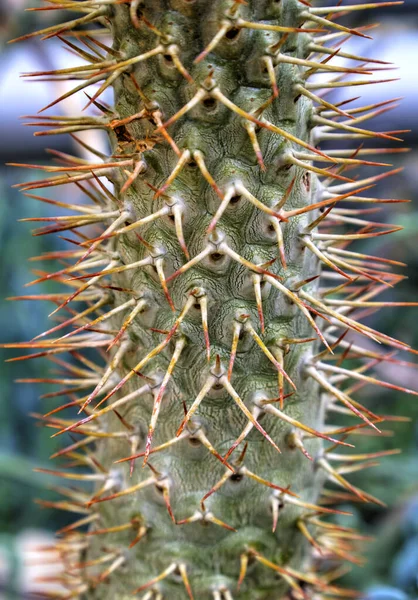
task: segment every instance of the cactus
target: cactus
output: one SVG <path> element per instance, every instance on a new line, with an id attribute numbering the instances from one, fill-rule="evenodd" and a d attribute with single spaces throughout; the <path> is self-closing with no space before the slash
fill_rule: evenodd
<path id="1" fill-rule="evenodd" d="M 392 101 L 351 109 L 350 100 L 335 105 L 322 91 L 368 83 L 374 70 L 386 67 L 381 61 L 344 52 L 340 43 L 351 36 L 367 37 L 366 28 L 350 29 L 337 20 L 341 12 L 373 8 L 375 4 L 315 8 L 306 0 L 49 0 L 48 9 L 63 8 L 83 14 L 30 35 L 56 36 L 86 62 L 81 66 L 30 75 L 82 80 L 45 109 L 97 82 L 99 88 L 89 93 L 87 106 L 96 109 L 81 116 L 35 116 L 31 124 L 42 128 L 35 135 L 70 134 L 94 158 L 89 160 L 56 153 L 60 165 L 40 167 L 54 176 L 21 184 L 23 192 L 70 184 L 80 187 L 87 200 L 78 206 L 68 205 L 64 193 L 57 204 L 72 214 L 51 218 L 34 234 L 73 233 L 69 247 L 41 258 L 61 260 L 57 270 L 38 273 L 37 283 L 54 279 L 68 289 L 39 297 L 54 304 L 59 323 L 23 346 L 59 365 L 64 374 L 50 380 L 63 386 L 51 395 L 64 400 L 40 419 L 58 435 L 72 434 L 56 454 L 74 468 L 48 471 L 73 483 L 53 505 L 77 513 L 76 521 L 61 531 L 56 545 L 66 568 L 60 580 L 63 589 L 46 592 L 47 597 L 125 600 L 133 593 L 144 599 L 263 600 L 340 597 L 346 593 L 333 580 L 338 560 L 354 560 L 355 532 L 334 524 L 332 501 L 380 502 L 349 482 L 344 475 L 391 451 L 365 455 L 349 454 L 356 432 L 375 434 L 388 417 L 375 414 L 352 397 L 357 388 L 369 383 L 418 394 L 367 374 L 374 362 L 396 359 L 386 350 L 361 344 L 363 339 L 408 352 L 409 346 L 361 322 L 362 312 L 396 303 L 379 302 L 375 297 L 402 278 L 391 271 L 396 262 L 360 253 L 349 244 L 393 232 L 391 225 L 367 220 L 367 206 L 403 201 L 369 197 L 366 191 L 390 171 L 353 179 L 352 168 L 389 166 L 369 159 L 391 150 L 367 146 L 368 139 L 397 140 L 393 133 L 376 133 L 363 128 L 363 122 L 392 106 Z M 91 128 L 108 132 L 111 148 L 108 156 L 92 148 L 77 134 Z M 334 424 L 339 412 L 358 418 L 346 427 Z M 105 104 L 100 95 L 112 85 L 115 106 Z M 331 143 L 342 139 L 356 142 L 338 151 Z M 343 66 L 331 60 L 335 54 L 346 59 Z M 329 480 L 332 486 L 323 497 L 323 485 Z"/>

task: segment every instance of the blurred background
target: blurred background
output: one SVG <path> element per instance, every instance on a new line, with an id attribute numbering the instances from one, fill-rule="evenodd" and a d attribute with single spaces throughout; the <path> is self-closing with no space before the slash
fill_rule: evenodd
<path id="1" fill-rule="evenodd" d="M 16 223 L 21 218 L 56 214 L 56 210 L 22 195 L 12 185 L 39 177 L 39 172 L 8 167 L 6 161 L 44 164 L 49 160 L 45 146 L 68 152 L 80 151 L 67 136 L 33 137 L 33 130 L 23 126 L 19 116 L 33 114 L 63 91 L 65 84 L 35 83 L 20 78 L 19 73 L 66 67 L 75 60 L 57 39 L 41 43 L 36 37 L 20 44 L 7 45 L 7 40 L 48 25 L 63 17 L 57 12 L 22 12 L 25 7 L 41 6 L 39 0 L 0 0 L 0 110 L 1 114 L 0 159 L 0 322 L 1 342 L 27 341 L 51 326 L 46 318 L 51 306 L 40 302 L 8 302 L 5 297 L 40 292 L 23 286 L 33 278 L 33 269 L 48 267 L 46 263 L 29 261 L 30 257 L 60 248 L 63 242 L 56 236 L 31 237 L 29 223 Z M 48 457 L 59 448 L 59 441 L 50 439 L 50 430 L 38 426 L 31 414 L 45 412 L 45 401 L 38 398 L 49 390 L 40 385 L 16 384 L 14 379 L 45 377 L 47 365 L 34 361 L 4 363 L 3 359 L 19 355 L 19 350 L 2 351 L 0 373 L 0 600 L 30 597 L 34 576 L 43 575 L 34 548 L 50 542 L 53 531 L 71 521 L 72 515 L 38 506 L 33 500 L 53 498 L 48 489 L 52 479 L 33 472 L 35 466 L 48 467 Z M 383 459 L 381 466 L 352 475 L 350 480 L 387 503 L 387 508 L 359 503 L 349 508 L 354 515 L 347 524 L 374 538 L 367 547 L 368 562 L 363 567 L 353 567 L 343 582 L 362 590 L 369 600 L 418 600 L 418 400 L 411 396 L 369 386 L 360 393 L 367 396 L 367 406 L 373 411 L 408 417 L 412 421 L 389 424 L 395 435 L 382 438 L 355 438 L 359 453 L 400 447 L 403 454 Z M 404 270 L 405 280 L 384 296 L 389 301 L 417 300 L 418 284 L 418 33 L 418 0 L 406 0 L 405 5 L 353 13 L 351 25 L 380 22 L 380 28 L 372 31 L 373 40 L 355 39 L 344 45 L 345 50 L 394 63 L 398 70 L 378 73 L 378 78 L 401 78 L 389 84 L 361 87 L 361 106 L 394 97 L 403 97 L 399 107 L 375 119 L 372 127 L 377 130 L 413 130 L 402 135 L 411 152 L 393 155 L 393 166 L 404 165 L 403 173 L 382 182 L 374 195 L 387 198 L 410 198 L 411 204 L 385 205 L 377 219 L 403 226 L 403 232 L 371 240 L 361 248 L 367 252 L 408 263 Z M 369 325 L 418 348 L 418 319 L 416 309 L 382 309 L 368 318 Z M 415 371 L 392 365 L 376 365 L 378 376 L 417 389 Z M 50 114 L 78 114 L 84 99 L 76 97 L 55 108 Z M 50 195 L 55 198 L 64 193 L 68 203 L 76 202 L 77 191 L 67 186 Z M 88 142 L 103 149 L 106 143 L 96 132 Z M 335 103 L 355 94 L 344 92 L 332 96 Z"/>

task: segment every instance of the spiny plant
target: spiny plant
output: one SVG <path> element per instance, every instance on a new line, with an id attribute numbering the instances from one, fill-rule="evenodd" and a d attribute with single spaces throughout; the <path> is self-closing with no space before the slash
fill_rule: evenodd
<path id="1" fill-rule="evenodd" d="M 397 451 L 350 455 L 355 435 L 375 435 L 391 416 L 377 415 L 352 397 L 368 383 L 417 395 L 415 391 L 372 377 L 369 369 L 383 361 L 396 365 L 395 351 L 412 351 L 408 345 L 372 328 L 362 320 L 381 306 L 417 304 L 379 301 L 377 296 L 403 279 L 391 269 L 401 263 L 354 250 L 350 244 L 394 232 L 400 228 L 368 219 L 383 205 L 405 202 L 366 195 L 373 186 L 399 169 L 352 177 L 354 168 L 391 166 L 367 159 L 406 149 L 367 146 L 369 140 L 398 140 L 397 132 L 372 132 L 362 123 L 393 108 L 394 99 L 352 108 L 353 97 L 333 104 L 329 91 L 380 82 L 369 75 L 390 67 L 383 61 L 345 52 L 342 45 L 353 36 L 367 37 L 372 24 L 354 29 L 340 24 L 339 18 L 353 11 L 399 3 L 391 2 L 314 7 L 306 0 L 51 0 L 35 10 L 75 10 L 76 17 L 25 36 L 56 37 L 84 62 L 79 66 L 27 74 L 32 77 L 77 81 L 77 85 L 42 110 L 98 83 L 85 105 L 97 110 L 80 116 L 34 116 L 29 124 L 42 128 L 35 135 L 69 134 L 94 158 L 90 160 L 54 151 L 58 166 L 25 165 L 48 173 L 46 178 L 18 185 L 29 197 L 68 210 L 71 214 L 25 220 L 46 222 L 34 235 L 63 234 L 70 247 L 41 256 L 61 263 L 53 272 L 37 271 L 35 283 L 53 280 L 67 287 L 67 291 L 19 297 L 53 302 L 56 325 L 31 341 L 12 346 L 36 351 L 17 360 L 44 357 L 60 370 L 46 382 L 61 386 L 46 397 L 65 400 L 40 417 L 45 426 L 70 437 L 53 457 L 65 460 L 64 468 L 45 472 L 73 483 L 56 488 L 62 499 L 42 504 L 78 514 L 76 521 L 60 530 L 55 547 L 65 568 L 55 581 L 62 586 L 43 595 L 50 598 L 125 599 L 134 594 L 145 600 L 226 600 L 327 599 L 357 596 L 333 582 L 342 572 L 338 561 L 361 562 L 356 548 L 363 536 L 331 519 L 341 512 L 332 503 L 380 501 L 349 482 L 345 475 L 373 465 L 377 458 Z M 79 205 L 40 196 L 34 190 L 74 185 L 86 195 Z M 101 129 L 108 133 L 111 151 L 105 155 L 75 134 L 90 129 Z M 111 108 L 100 96 L 112 86 L 115 100 Z M 339 414 L 358 418 L 353 424 L 336 424 Z M 346 147 L 335 149 L 338 141 L 349 140 Z"/>

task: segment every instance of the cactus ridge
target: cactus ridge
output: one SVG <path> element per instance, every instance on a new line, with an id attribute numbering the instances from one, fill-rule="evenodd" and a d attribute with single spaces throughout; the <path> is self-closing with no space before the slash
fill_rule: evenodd
<path id="1" fill-rule="evenodd" d="M 44 592 L 51 598 L 125 599 L 136 593 L 144 600 L 329 599 L 357 595 L 334 584 L 338 561 L 361 562 L 356 545 L 362 536 L 327 519 L 327 515 L 347 513 L 329 506 L 342 500 L 381 502 L 349 482 L 345 474 L 370 466 L 375 459 L 397 451 L 349 455 L 354 435 L 375 435 L 390 416 L 377 415 L 352 397 L 355 391 L 370 383 L 416 395 L 415 391 L 369 376 L 370 367 L 384 360 L 396 363 L 391 349 L 414 352 L 407 345 L 363 323 L 360 319 L 381 306 L 417 305 L 379 301 L 374 298 L 403 279 L 391 270 L 401 263 L 350 250 L 351 243 L 395 232 L 400 228 L 369 219 L 369 204 L 397 204 L 405 201 L 364 196 L 380 179 L 398 172 L 396 168 L 358 179 L 351 177 L 354 167 L 391 167 L 386 163 L 363 159 L 401 150 L 367 147 L 368 139 L 398 140 L 397 132 L 374 132 L 363 128 L 363 122 L 393 107 L 393 100 L 350 109 L 351 99 L 334 105 L 324 91 L 370 83 L 373 71 L 385 68 L 385 62 L 341 51 L 341 43 L 352 36 L 368 37 L 368 27 L 353 29 L 339 24 L 339 13 L 398 3 L 316 7 L 304 0 L 97 0 L 49 0 L 49 7 L 83 14 L 29 35 L 56 36 L 85 62 L 80 66 L 26 75 L 82 81 L 50 104 L 43 111 L 96 83 L 100 87 L 88 93 L 87 113 L 76 117 L 45 115 L 31 117 L 38 135 L 71 134 L 88 159 L 53 151 L 59 166 L 24 165 L 48 173 L 45 179 L 18 184 L 26 195 L 71 211 L 70 215 L 25 220 L 46 222 L 34 234 L 71 233 L 69 250 L 52 252 L 39 258 L 61 261 L 56 272 L 39 271 L 32 284 L 52 280 L 65 285 L 68 291 L 19 298 L 53 301 L 59 323 L 30 342 L 13 346 L 36 350 L 24 359 L 42 356 L 61 368 L 63 374 L 47 381 L 63 386 L 47 395 L 65 401 L 39 418 L 68 441 L 53 457 L 66 459 L 71 469 L 45 471 L 80 485 L 58 489 L 65 499 L 46 504 L 78 514 L 75 522 L 60 530 L 56 548 L 66 567 L 56 586 Z M 78 205 L 39 196 L 35 190 L 69 184 L 77 186 L 87 198 Z M 82 131 L 105 130 L 112 149 L 108 155 L 90 146 Z M 352 426 L 325 424 L 326 417 L 341 413 L 359 418 Z M 114 88 L 114 107 L 107 106 L 100 97 L 108 87 Z M 329 143 L 342 140 L 361 145 L 337 150 Z M 363 339 L 389 346 L 389 351 L 361 345 Z M 354 368 L 345 368 L 346 360 L 357 361 Z"/>

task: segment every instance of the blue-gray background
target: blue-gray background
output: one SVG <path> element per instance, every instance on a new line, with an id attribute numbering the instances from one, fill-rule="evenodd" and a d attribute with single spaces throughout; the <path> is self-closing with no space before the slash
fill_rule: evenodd
<path id="1" fill-rule="evenodd" d="M 16 45 L 6 45 L 6 40 L 47 24 L 57 18 L 57 13 L 22 13 L 24 7 L 41 5 L 35 0 L 0 0 L 0 262 L 0 342 L 25 341 L 48 328 L 47 315 L 51 306 L 41 303 L 7 302 L 6 297 L 25 293 L 24 284 L 33 278 L 31 269 L 48 267 L 45 263 L 29 263 L 28 258 L 60 247 L 59 239 L 51 237 L 30 237 L 31 224 L 15 222 L 22 217 L 53 214 L 47 207 L 24 196 L 10 186 L 20 181 L 36 177 L 37 173 L 4 166 L 5 161 L 44 162 L 49 159 L 43 152 L 44 145 L 72 152 L 74 148 L 63 138 L 33 138 L 30 128 L 24 128 L 18 120 L 19 115 L 32 114 L 53 98 L 56 91 L 51 85 L 19 80 L 19 73 L 34 70 L 57 68 L 73 60 L 56 40 L 42 45 L 37 39 Z M 353 476 L 351 480 L 387 503 L 389 508 L 356 504 L 350 524 L 355 525 L 365 534 L 375 536 L 367 551 L 368 562 L 363 568 L 354 568 L 345 580 L 366 591 L 373 600 L 410 600 L 418 598 L 418 400 L 410 396 L 367 387 L 368 406 L 374 411 L 409 416 L 412 423 L 394 424 L 395 437 L 377 441 L 372 438 L 360 441 L 359 448 L 366 450 L 402 448 L 402 455 L 384 459 L 381 466 Z M 32 471 L 35 466 L 47 466 L 48 458 L 57 448 L 59 442 L 50 439 L 50 430 L 39 428 L 28 414 L 47 411 L 49 400 L 39 400 L 39 395 L 46 391 L 42 386 L 15 384 L 14 379 L 21 377 L 39 377 L 46 374 L 46 366 L 36 361 L 5 363 L 0 361 L 0 598 L 19 598 L 26 587 L 24 556 L 25 540 L 35 538 L 43 532 L 51 532 L 68 521 L 72 516 L 40 508 L 33 500 L 37 497 L 49 498 L 45 485 L 51 481 Z M 383 73 L 384 77 L 401 77 L 399 82 L 363 88 L 363 105 L 400 95 L 404 97 L 399 107 L 375 121 L 374 127 L 381 130 L 412 129 L 414 133 L 404 133 L 404 139 L 411 150 L 409 154 L 394 155 L 394 166 L 402 163 L 405 168 L 401 175 L 384 181 L 378 190 L 382 197 L 410 198 L 413 202 L 385 208 L 378 218 L 404 227 L 404 231 L 388 237 L 378 238 L 363 247 L 369 252 L 409 263 L 404 272 L 407 277 L 398 287 L 385 296 L 387 300 L 417 300 L 418 278 L 418 147 L 418 1 L 407 0 L 406 5 L 362 13 L 355 13 L 351 24 L 380 21 L 381 29 L 372 31 L 373 40 L 356 40 L 350 46 L 361 54 L 392 61 L 399 69 Z M 371 325 L 418 347 L 418 313 L 412 309 L 387 309 L 369 317 Z M 399 381 L 408 387 L 418 387 L 414 370 L 378 367 L 379 376 Z M 61 189 L 50 195 L 55 198 L 64 193 L 68 202 L 74 201 L 75 190 Z M 75 100 L 57 111 L 78 112 L 81 100 Z M 2 351 L 2 358 L 17 356 L 17 351 Z M 355 96 L 347 90 L 345 97 Z"/>

